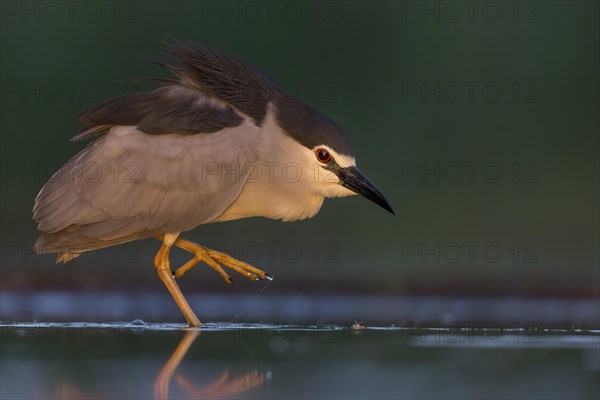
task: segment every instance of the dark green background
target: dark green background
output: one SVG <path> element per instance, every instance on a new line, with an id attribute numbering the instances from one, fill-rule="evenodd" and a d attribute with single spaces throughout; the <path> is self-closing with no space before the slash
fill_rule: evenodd
<path id="1" fill-rule="evenodd" d="M 328 200 L 317 218 L 295 223 L 251 219 L 201 227 L 185 235 L 191 240 L 214 244 L 276 276 L 269 292 L 296 290 L 304 294 L 339 291 L 401 294 L 559 296 L 598 297 L 599 163 L 598 2 L 570 1 L 477 3 L 472 20 L 461 1 L 453 9 L 442 2 L 292 2 L 276 6 L 271 17 L 266 3 L 255 3 L 253 11 L 242 2 L 142 1 L 116 4 L 112 2 L 78 3 L 71 17 L 64 3 L 54 3 L 63 15 L 58 17 L 41 2 L 29 2 L 32 12 L 24 12 L 20 2 L 3 2 L 1 37 L 1 194 L 2 290 L 63 289 L 122 291 L 133 288 L 163 291 L 151 262 L 159 243 L 151 240 L 56 267 L 48 257 L 36 258 L 30 250 L 37 233 L 30 214 L 35 195 L 53 171 L 85 145 L 67 140 L 80 129 L 75 116 L 97 103 L 115 95 L 152 87 L 144 78 L 168 75 L 137 56 L 158 54 L 164 34 L 193 39 L 259 65 L 310 104 L 332 117 L 352 138 L 359 167 L 380 187 L 396 208 L 396 218 L 361 198 Z M 184 293 L 229 290 L 212 271 L 192 271 L 183 282 Z M 462 166 L 463 178 L 406 175 L 411 167 Z M 481 175 L 483 165 L 499 167 L 503 175 L 495 183 Z M 497 262 L 482 255 L 482 248 L 490 243 L 504 252 Z M 454 262 L 453 248 L 467 251 L 466 242 L 476 247 L 472 261 L 466 254 Z M 439 260 L 433 254 L 406 254 L 413 247 L 435 249 L 439 244 Z M 259 290 L 238 276 L 236 291 Z M 405 92 L 416 85 L 434 91 L 415 95 Z M 478 163 L 470 183 L 464 163 Z M 467 85 L 474 85 L 474 98 L 468 98 Z M 274 258 L 268 257 L 268 245 L 275 248 Z M 493 100 L 495 86 L 503 92 Z M 255 257 L 257 244 L 263 257 Z M 463 16 L 454 21 L 457 8 Z M 184 262 L 183 253 L 173 258 Z M 502 12 L 496 23 L 494 11 Z"/>

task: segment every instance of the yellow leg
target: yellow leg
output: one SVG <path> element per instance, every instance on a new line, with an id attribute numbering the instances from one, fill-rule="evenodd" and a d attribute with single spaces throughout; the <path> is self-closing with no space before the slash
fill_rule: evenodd
<path id="1" fill-rule="evenodd" d="M 155 258 L 154 263 L 159 277 L 165 285 L 181 310 L 190 326 L 200 327 L 201 324 L 181 292 L 174 278 L 170 268 L 169 255 L 170 249 L 177 239 L 178 234 L 165 234 L 163 237 L 163 243 Z"/>
<path id="2" fill-rule="evenodd" d="M 193 242 L 184 239 L 178 238 L 174 244 L 175 246 L 194 254 L 196 259 L 209 260 L 216 264 L 221 264 L 228 267 L 252 280 L 267 279 L 272 279 L 272 277 L 267 273 L 248 264 L 235 259 L 227 254 L 205 248 Z M 195 265 L 195 264 L 188 266 L 184 265 L 185 269 L 181 268 L 175 271 L 175 276 L 180 277 L 181 276 Z M 216 269 L 210 262 L 206 262 L 214 269 Z"/>
<path id="3" fill-rule="evenodd" d="M 199 262 L 203 261 L 221 275 L 226 282 L 233 284 L 233 280 L 223 269 L 218 263 L 211 258 L 207 250 L 201 247 L 201 250 L 195 251 L 189 251 L 196 255 L 192 259 L 182 266 L 177 269 L 173 274 L 174 278 L 178 278 L 182 276 Z M 177 242 L 175 244 L 177 247 Z"/>
<path id="4" fill-rule="evenodd" d="M 252 280 L 272 279 L 271 275 L 246 263 L 238 260 L 224 253 L 209 249 L 188 240 L 177 238 L 173 245 L 191 253 L 194 254 L 194 258 L 189 261 L 181 267 L 176 270 L 173 274 L 174 278 L 179 278 L 201 261 L 203 261 L 216 271 L 229 283 L 233 283 L 232 279 L 223 269 L 220 264 L 232 269 Z M 161 241 L 164 235 L 155 237 Z"/>

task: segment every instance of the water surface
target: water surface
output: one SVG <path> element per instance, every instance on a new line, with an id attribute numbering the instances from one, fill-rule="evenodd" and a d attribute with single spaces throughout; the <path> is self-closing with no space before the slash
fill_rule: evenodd
<path id="1" fill-rule="evenodd" d="M 183 324 L 147 324 L 139 320 L 131 323 L 4 323 L 0 326 L 2 342 L 0 365 L 0 395 L 3 399 L 24 398 L 127 398 L 379 398 L 384 399 L 407 398 L 597 398 L 600 394 L 598 383 L 600 356 L 599 331 L 579 330 L 484 329 L 480 328 L 444 329 L 423 327 L 366 326 L 364 330 L 338 325 L 294 325 L 210 323 L 200 330 L 185 330 Z"/>

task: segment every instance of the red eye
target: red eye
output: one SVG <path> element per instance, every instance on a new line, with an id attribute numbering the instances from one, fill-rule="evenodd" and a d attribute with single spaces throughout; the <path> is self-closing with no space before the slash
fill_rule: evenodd
<path id="1" fill-rule="evenodd" d="M 322 149 L 317 149 L 316 154 L 318 160 L 323 163 L 327 163 L 331 161 L 331 156 L 329 152 L 325 149 L 320 148 Z"/>

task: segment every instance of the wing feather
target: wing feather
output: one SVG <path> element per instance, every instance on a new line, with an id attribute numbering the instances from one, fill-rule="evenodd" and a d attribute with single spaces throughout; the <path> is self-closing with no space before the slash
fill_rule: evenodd
<path id="1" fill-rule="evenodd" d="M 93 248 L 98 247 L 98 241 L 111 242 L 163 232 L 178 232 L 188 230 L 217 218 L 237 197 L 246 181 L 245 166 L 257 159 L 258 128 L 249 119 L 238 127 L 224 129 L 216 133 L 185 136 L 175 134 L 147 135 L 134 127 L 118 126 L 76 156 L 59 171 L 60 177 L 49 181 L 38 195 L 34 208 L 34 217 L 41 231 L 53 234 L 68 231 L 69 243 L 60 242 L 62 247 L 77 246 L 78 242 L 90 242 Z M 39 241 L 55 249 L 56 243 L 45 238 Z"/>
<path id="2" fill-rule="evenodd" d="M 71 139 L 77 141 L 108 132 L 114 125 L 129 126 L 136 126 L 139 130 L 151 135 L 172 134 L 186 135 L 216 132 L 226 127 L 234 127 L 240 125 L 243 119 L 231 106 L 216 98 L 207 95 L 195 89 L 179 85 L 169 85 L 150 91 L 133 93 L 110 100 L 93 108 L 79 116 L 79 121 L 85 125 L 84 130 Z"/>

